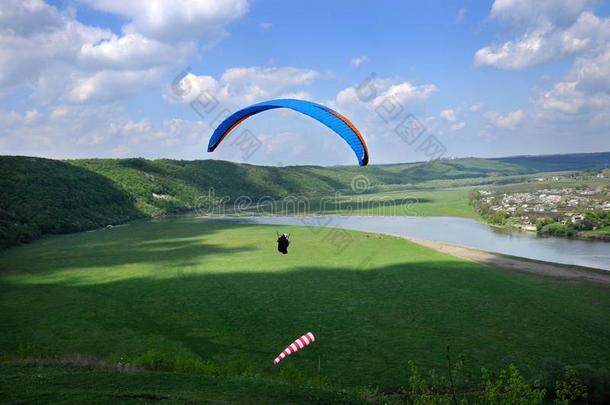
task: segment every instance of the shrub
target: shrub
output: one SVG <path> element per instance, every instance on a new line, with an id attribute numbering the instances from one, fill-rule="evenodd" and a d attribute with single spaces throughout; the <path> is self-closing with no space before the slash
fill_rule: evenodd
<path id="1" fill-rule="evenodd" d="M 482 403 L 489 404 L 504 404 L 531 405 L 542 404 L 546 391 L 544 388 L 535 388 L 540 385 L 536 380 L 532 385 L 528 384 L 520 373 L 515 365 L 511 364 L 506 370 L 502 370 L 496 375 L 484 369 L 482 371 L 482 384 L 483 386 Z"/>
<path id="2" fill-rule="evenodd" d="M 576 232 L 574 228 L 570 226 L 555 222 L 543 226 L 539 231 L 540 234 L 565 237 L 566 236 L 573 236 Z"/>
<path id="3" fill-rule="evenodd" d="M 506 213 L 502 211 L 496 211 L 487 218 L 488 222 L 492 224 L 499 225 L 503 225 L 505 224 L 508 217 Z"/>
<path id="4" fill-rule="evenodd" d="M 580 399 L 586 400 L 588 395 L 587 388 L 583 383 L 576 372 L 575 368 L 568 366 L 564 367 L 564 374 L 560 379 L 556 381 L 555 388 L 555 404 L 560 405 L 568 405 Z"/>

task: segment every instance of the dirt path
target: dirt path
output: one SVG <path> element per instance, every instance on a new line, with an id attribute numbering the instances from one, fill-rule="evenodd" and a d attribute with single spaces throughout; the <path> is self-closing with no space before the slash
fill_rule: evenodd
<path id="1" fill-rule="evenodd" d="M 504 269 L 529 273 L 543 276 L 576 281 L 584 280 L 598 283 L 610 286 L 610 271 L 598 270 L 575 266 L 564 265 L 509 256 L 455 245 L 409 238 L 405 238 L 417 244 L 448 254 L 468 260 Z"/>

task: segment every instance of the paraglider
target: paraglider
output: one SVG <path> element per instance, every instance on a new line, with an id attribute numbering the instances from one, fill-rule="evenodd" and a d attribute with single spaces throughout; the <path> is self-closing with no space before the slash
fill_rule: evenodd
<path id="1" fill-rule="evenodd" d="M 285 358 L 291 354 L 300 350 L 307 346 L 315 341 L 315 337 L 310 331 L 296 340 L 290 345 L 283 350 L 273 361 L 274 365 L 278 364 Z"/>
<path id="2" fill-rule="evenodd" d="M 282 253 L 282 254 L 286 254 L 288 253 L 287 249 L 290 243 L 289 238 L 290 234 L 282 233 L 284 234 L 280 235 L 276 231 L 276 233 L 278 237 L 277 241 L 278 245 L 278 251 Z"/>
<path id="3" fill-rule="evenodd" d="M 240 110 L 232 114 L 222 122 L 215 130 L 209 141 L 208 148 L 208 152 L 213 152 L 219 145 L 230 133 L 233 129 L 246 119 L 251 116 L 270 109 L 285 108 L 291 109 L 311 117 L 323 124 L 332 130 L 345 140 L 352 149 L 358 160 L 359 165 L 364 166 L 368 164 L 369 158 L 368 148 L 364 139 L 360 132 L 346 117 L 335 111 L 325 106 L 304 100 L 292 99 L 276 99 L 254 104 Z"/>

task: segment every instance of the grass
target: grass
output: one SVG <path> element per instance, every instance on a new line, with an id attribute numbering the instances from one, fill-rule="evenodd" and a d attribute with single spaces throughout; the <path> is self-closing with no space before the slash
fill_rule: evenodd
<path id="1" fill-rule="evenodd" d="M 530 377 L 539 373 L 546 358 L 570 364 L 586 363 L 599 368 L 610 363 L 608 340 L 610 336 L 610 295 L 605 287 L 583 283 L 569 283 L 504 272 L 432 251 L 398 238 L 362 233 L 295 227 L 281 229 L 294 235 L 288 256 L 280 255 L 275 249 L 275 227 L 208 220 L 198 222 L 185 220 L 144 222 L 86 233 L 56 236 L 0 252 L 0 357 L 6 360 L 29 357 L 56 358 L 77 352 L 113 363 L 126 362 L 151 369 L 192 375 L 160 374 L 158 386 L 170 393 L 181 378 L 200 385 L 197 375 L 224 379 L 228 385 L 241 375 L 308 385 L 318 381 L 337 387 L 379 386 L 386 389 L 403 385 L 407 379 L 406 360 L 413 360 L 421 367 L 443 369 L 446 345 L 466 356 L 470 371 L 484 366 L 495 370 L 513 361 Z M 318 337 L 314 345 L 288 359 L 278 372 L 271 364 L 276 354 L 295 338 L 310 330 Z M 73 380 L 64 374 L 56 390 L 85 390 L 92 376 L 77 372 Z M 0 372 L 18 381 L 19 369 L 5 364 Z M 126 378 L 124 384 L 140 384 L 146 379 L 138 375 Z M 97 371 L 101 380 L 112 380 L 111 372 Z M 70 373 L 50 368 L 48 373 Z M 243 398 L 251 398 L 244 387 Z"/>
<path id="2" fill-rule="evenodd" d="M 606 240 L 610 240 L 610 226 L 607 226 L 594 230 L 580 232 L 582 236 L 595 239 L 598 238 L 604 239 Z"/>
<path id="3" fill-rule="evenodd" d="M 370 194 L 355 198 L 361 198 L 364 202 L 363 209 L 354 212 L 355 214 L 366 215 L 407 215 L 430 216 L 449 216 L 475 218 L 476 214 L 469 205 L 468 200 L 468 193 L 471 188 L 456 188 L 454 189 L 446 189 L 419 191 L 393 192 Z M 375 202 L 381 202 L 378 208 Z M 387 201 L 392 202 L 391 204 L 383 204 Z M 366 204 L 367 200 L 371 203 Z"/>
<path id="4" fill-rule="evenodd" d="M 265 214 L 288 215 L 325 214 L 329 215 L 394 216 L 450 216 L 472 218 L 477 218 L 476 214 L 467 201 L 470 188 L 454 188 L 452 189 L 426 190 L 408 190 L 376 192 L 352 195 L 345 195 L 337 194 L 333 196 L 305 198 L 306 197 L 280 199 L 263 207 L 258 207 L 255 200 L 251 206 L 257 207 L 240 213 L 242 214 L 256 213 Z"/>
<path id="5" fill-rule="evenodd" d="M 108 370 L 85 369 L 52 365 L 20 364 L 0 364 L 0 389 L 4 403 L 87 403 L 104 404 L 129 403 L 148 403 L 160 401 L 164 404 L 205 403 L 249 403 L 253 404 L 268 403 L 365 403 L 360 396 L 349 392 L 309 386 L 303 384 L 244 376 L 230 377 L 219 377 L 181 373 L 140 371 L 127 373 Z"/>

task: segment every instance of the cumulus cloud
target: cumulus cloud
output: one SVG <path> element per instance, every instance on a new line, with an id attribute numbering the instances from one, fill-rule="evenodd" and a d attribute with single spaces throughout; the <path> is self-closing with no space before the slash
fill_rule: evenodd
<path id="1" fill-rule="evenodd" d="M 573 65 L 564 79 L 555 83 L 551 89 L 543 93 L 535 99 L 535 105 L 543 110 L 572 114 L 595 114 L 596 110 L 610 109 L 610 42 L 605 48 L 597 53 L 586 54 L 575 58 Z M 540 117 L 545 117 L 542 112 Z M 606 123 L 610 126 L 610 120 Z"/>
<path id="2" fill-rule="evenodd" d="M 113 35 L 109 38 L 96 43 L 87 43 L 83 44 L 77 56 L 77 63 L 82 67 L 97 69 L 123 69 L 146 68 L 153 66 L 174 64 L 178 62 L 185 62 L 187 57 L 193 53 L 195 49 L 194 44 L 190 42 L 172 44 L 160 42 L 135 33 L 125 35 L 120 37 Z"/>
<path id="3" fill-rule="evenodd" d="M 449 123 L 454 122 L 457 120 L 455 111 L 452 109 L 445 109 L 440 112 L 439 115 Z"/>
<path id="4" fill-rule="evenodd" d="M 463 129 L 466 125 L 466 123 L 462 121 L 463 122 L 456 122 L 451 124 L 450 126 L 450 130 L 455 131 Z"/>
<path id="5" fill-rule="evenodd" d="M 439 115 L 449 126 L 450 131 L 455 131 L 463 129 L 467 124 L 463 121 L 459 121 L 457 115 L 456 111 L 453 109 L 445 109 L 440 112 Z"/>
<path id="6" fill-rule="evenodd" d="M 144 89 L 155 87 L 161 88 L 163 83 L 169 81 L 169 73 L 185 63 L 196 54 L 199 35 L 220 34 L 225 24 L 243 15 L 247 10 L 248 3 L 244 0 L 228 1 L 222 3 L 210 1 L 134 1 L 90 0 L 83 1 L 97 9 L 122 15 L 128 18 L 123 34 L 117 36 L 112 31 L 86 25 L 79 22 L 70 10 L 63 12 L 41 0 L 5 0 L 0 13 L 0 60 L 7 62 L 0 64 L 0 93 L 27 85 L 34 99 L 40 102 L 103 103 L 116 101 L 131 96 Z"/>
<path id="7" fill-rule="evenodd" d="M 590 126 L 610 128 L 610 120 L 604 112 L 610 107 L 610 18 L 596 15 L 593 7 L 599 2 L 592 0 L 573 1 L 569 0 L 544 0 L 533 2 L 522 0 L 495 0 L 490 13 L 490 20 L 507 24 L 515 34 L 515 38 L 501 43 L 492 44 L 478 50 L 474 56 L 475 64 L 504 69 L 522 69 L 570 56 L 573 61 L 568 73 L 545 89 L 535 89 L 531 98 L 533 110 L 527 115 L 530 119 L 527 125 L 534 126 L 539 125 L 545 131 L 555 132 L 569 128 L 583 128 Z M 486 115 L 487 119 L 498 127 L 510 127 L 511 120 L 493 112 Z M 518 114 L 513 119 L 521 120 Z"/>
<path id="8" fill-rule="evenodd" d="M 592 8 L 599 1 L 595 0 L 539 0 L 535 1 L 523 0 L 494 0 L 490 14 L 490 18 L 510 23 L 518 27 L 522 27 L 540 23 L 549 23 L 562 26 L 569 24 L 584 11 Z"/>
<path id="9" fill-rule="evenodd" d="M 373 74 L 357 85 L 340 90 L 332 100 L 328 100 L 325 104 L 347 116 L 364 134 L 371 151 L 376 151 L 377 156 L 382 156 L 386 162 L 394 162 L 412 160 L 425 159 L 421 152 L 416 151 L 417 145 L 407 143 L 396 131 L 396 127 L 408 117 L 415 119 L 426 135 L 434 133 L 436 122 L 435 118 L 426 115 L 426 104 L 439 90 L 435 84 L 429 83 L 420 84 L 409 81 L 404 81 L 398 78 L 378 77 Z"/>
<path id="10" fill-rule="evenodd" d="M 184 75 L 175 85 L 173 90 L 179 101 L 189 103 L 206 91 L 227 105 L 241 105 L 261 101 L 272 98 L 307 98 L 308 94 L 304 89 L 321 76 L 319 72 L 314 70 L 292 67 L 237 67 L 225 70 L 219 79 L 206 75 L 197 76 L 191 73 Z"/>
<path id="11" fill-rule="evenodd" d="M 159 158 L 171 154 L 187 158 L 198 158 L 203 147 L 204 134 L 210 130 L 210 124 L 199 120 L 166 119 L 162 120 L 132 119 L 121 103 L 147 89 L 160 89 L 171 80 L 171 73 L 194 57 L 200 44 L 208 44 L 224 36 L 226 24 L 244 15 L 248 7 L 246 0 L 216 2 L 203 0 L 149 1 L 76 0 L 103 12 L 115 13 L 124 17 L 126 22 L 120 34 L 80 22 L 73 8 L 60 9 L 42 0 L 4 0 L 0 9 L 0 96 L 9 98 L 24 93 L 27 98 L 27 109 L 20 111 L 0 110 L 0 145 L 10 153 L 56 157 L 111 156 L 135 155 Z M 232 82 L 237 86 L 238 80 L 236 76 Z"/>
<path id="12" fill-rule="evenodd" d="M 203 36 L 217 36 L 224 34 L 224 28 L 229 22 L 241 18 L 248 10 L 249 2 L 245 0 L 225 0 L 221 2 L 213 0 L 176 0 L 172 1 L 162 0 L 79 0 L 98 10 L 116 14 L 126 17 L 130 22 L 123 27 L 124 33 L 139 33 L 151 38 L 170 41 L 183 40 L 196 40 Z"/>
<path id="13" fill-rule="evenodd" d="M 486 119 L 492 124 L 498 128 L 507 129 L 513 129 L 525 118 L 525 114 L 523 110 L 519 109 L 518 110 L 510 112 L 506 115 L 502 115 L 494 111 L 490 111 L 485 114 Z"/>
<path id="14" fill-rule="evenodd" d="M 204 138 L 202 134 L 209 131 L 209 124 L 200 120 L 167 119 L 156 123 L 148 119 L 132 120 L 121 107 L 115 105 L 99 106 L 94 109 L 84 105 L 63 105 L 41 110 L 35 109 L 22 113 L 0 110 L 0 141 L 11 153 L 62 158 L 74 158 L 95 156 L 102 157 L 121 157 L 137 155 L 152 158 L 165 157 L 168 153 L 193 158 L 198 157 L 203 147 Z"/>
<path id="15" fill-rule="evenodd" d="M 110 31 L 84 25 L 76 21 L 69 15 L 61 13 L 56 9 L 40 0 L 9 0 L 4 3 L 0 12 L 0 77 L 0 89 L 14 88 L 24 84 L 36 84 L 46 72 L 59 69 L 64 71 L 64 75 L 72 69 L 71 65 L 77 57 L 83 45 L 89 43 L 96 43 L 111 37 Z"/>
<path id="16" fill-rule="evenodd" d="M 400 81 L 396 79 L 388 78 L 379 78 L 375 77 L 360 85 L 355 87 L 349 87 L 339 91 L 332 103 L 339 109 L 349 111 L 360 112 L 364 110 L 370 110 L 370 108 L 377 109 L 384 105 L 394 104 L 398 106 L 402 109 L 410 107 L 427 101 L 434 93 L 438 92 L 438 87 L 433 84 L 428 84 L 418 85 L 408 81 Z"/>
<path id="17" fill-rule="evenodd" d="M 359 67 L 363 64 L 368 61 L 368 57 L 366 55 L 362 55 L 352 58 L 350 61 L 350 65 L 353 67 Z"/>
<path id="18" fill-rule="evenodd" d="M 521 69 L 559 58 L 566 55 L 590 54 L 595 53 L 606 47 L 610 37 L 610 19 L 599 18 L 589 9 L 595 2 L 565 1 L 561 0 L 533 2 L 520 1 L 496 0 L 492 8 L 491 18 L 510 22 L 516 30 L 523 32 L 516 38 L 502 43 L 489 45 L 478 50 L 475 54 L 475 64 L 482 66 L 491 66 L 504 69 Z"/>
<path id="19" fill-rule="evenodd" d="M 161 82 L 165 72 L 160 68 L 154 68 L 146 70 L 123 70 L 119 71 L 111 70 L 107 70 L 101 71 L 89 76 L 84 76 L 75 80 L 69 92 L 66 97 L 67 101 L 79 103 L 85 103 L 92 102 L 99 103 L 110 102 L 120 99 L 124 99 L 134 95 L 139 91 L 148 87 L 155 87 Z"/>

